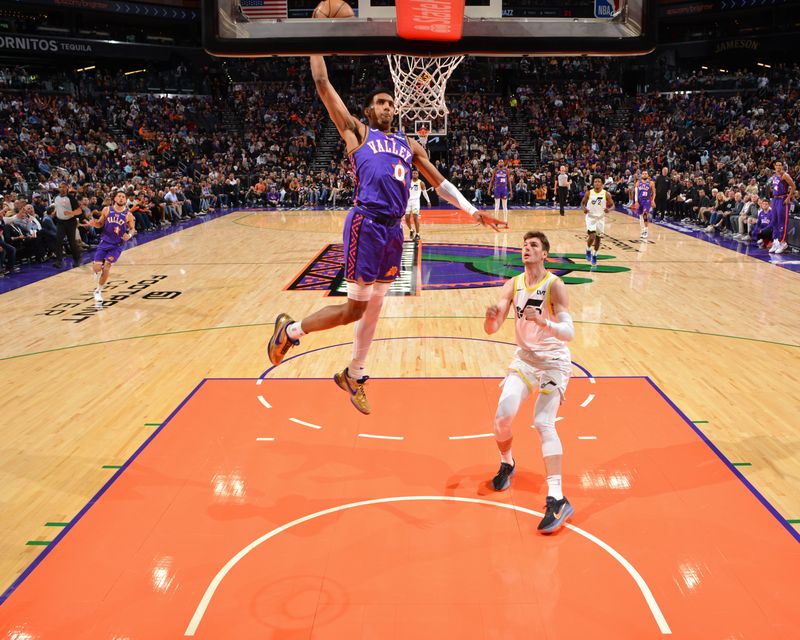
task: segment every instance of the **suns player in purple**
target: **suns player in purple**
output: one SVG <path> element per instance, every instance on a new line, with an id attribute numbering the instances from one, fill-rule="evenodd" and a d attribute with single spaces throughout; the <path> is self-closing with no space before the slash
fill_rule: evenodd
<path id="1" fill-rule="evenodd" d="M 101 238 L 94 255 L 92 266 L 96 285 L 94 292 L 95 300 L 99 303 L 103 303 L 102 288 L 108 280 L 111 267 L 119 259 L 125 243 L 135 235 L 135 217 L 127 208 L 127 198 L 124 192 L 119 191 L 115 194 L 112 205 L 103 208 L 98 219 L 89 221 L 91 225 L 101 229 Z"/>
<path id="2" fill-rule="evenodd" d="M 653 209 L 653 203 L 655 196 L 655 184 L 650 177 L 646 170 L 642 170 L 641 176 L 635 185 L 635 202 L 638 206 L 639 218 L 641 231 L 640 238 L 644 239 L 648 238 L 649 217 Z"/>
<path id="3" fill-rule="evenodd" d="M 788 226 L 788 214 L 791 200 L 795 192 L 795 183 L 789 174 L 785 172 L 782 161 L 774 162 L 775 173 L 770 179 L 771 203 L 771 209 L 774 215 L 773 242 L 768 251 L 774 253 L 783 253 L 788 247 L 786 240 L 786 233 Z"/>
<path id="4" fill-rule="evenodd" d="M 406 210 L 413 164 L 443 199 L 472 215 L 475 220 L 497 230 L 496 221 L 481 214 L 431 163 L 423 147 L 415 140 L 393 130 L 396 109 L 392 92 L 384 89 L 374 91 L 366 97 L 363 106 L 368 125 L 352 115 L 329 81 L 323 56 L 311 56 L 311 70 L 318 94 L 345 143 L 356 180 L 353 207 L 346 217 L 343 234 L 345 262 L 344 274 L 347 284 L 347 300 L 344 304 L 326 306 L 297 323 L 285 313 L 278 315 L 268 347 L 269 360 L 275 365 L 281 362 L 290 348 L 297 345 L 304 334 L 356 322 L 351 363 L 333 377 L 338 386 L 349 394 L 352 404 L 364 414 L 371 413 L 364 387 L 367 377 L 366 360 L 385 295 L 399 273 L 404 236 L 401 224 Z"/>
<path id="5" fill-rule="evenodd" d="M 490 189 L 493 195 L 495 203 L 495 218 L 498 217 L 500 203 L 502 202 L 504 215 L 503 219 L 506 223 L 508 220 L 508 206 L 507 204 L 509 192 L 509 176 L 503 160 L 499 160 L 497 166 L 493 171 L 490 183 Z"/>

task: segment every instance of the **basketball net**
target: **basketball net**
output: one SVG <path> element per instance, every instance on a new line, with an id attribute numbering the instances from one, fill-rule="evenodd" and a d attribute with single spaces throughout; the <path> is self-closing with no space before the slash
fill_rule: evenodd
<path id="1" fill-rule="evenodd" d="M 403 121 L 415 121 L 444 122 L 444 130 L 435 133 L 446 133 L 446 122 L 448 111 L 445 98 L 446 85 L 449 78 L 458 65 L 462 62 L 465 56 L 453 56 L 433 58 L 394 54 L 387 55 L 395 90 L 395 101 L 402 129 Z M 423 129 L 412 132 L 421 139 Z M 430 130 L 424 128 L 426 141 Z"/>

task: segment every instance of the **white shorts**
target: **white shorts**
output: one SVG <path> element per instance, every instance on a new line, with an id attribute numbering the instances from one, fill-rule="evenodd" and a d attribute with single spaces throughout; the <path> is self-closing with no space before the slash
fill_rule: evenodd
<path id="1" fill-rule="evenodd" d="M 556 388 L 559 392 L 563 401 L 572 371 L 572 366 L 569 354 L 550 357 L 537 357 L 522 350 L 518 350 L 508 369 L 508 375 L 517 375 L 522 379 L 531 391 L 537 389 L 549 392 Z"/>
<path id="2" fill-rule="evenodd" d="M 587 232 L 595 232 L 599 235 L 604 235 L 604 227 L 605 221 L 604 217 L 600 217 L 587 214 L 585 215 L 586 222 Z"/>
<path id="3" fill-rule="evenodd" d="M 413 201 L 409 200 L 407 205 L 406 212 L 407 216 L 409 214 L 411 215 L 420 216 L 420 205 L 419 201 Z"/>

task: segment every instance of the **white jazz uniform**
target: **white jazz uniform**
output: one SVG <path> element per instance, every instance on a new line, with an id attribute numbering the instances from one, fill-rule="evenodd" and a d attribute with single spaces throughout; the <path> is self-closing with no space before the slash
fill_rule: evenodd
<path id="1" fill-rule="evenodd" d="M 605 211 L 607 204 L 607 193 L 605 189 L 601 189 L 599 193 L 592 189 L 589 192 L 589 197 L 586 206 L 588 213 L 585 215 L 587 231 L 591 232 L 595 232 L 599 235 L 604 235 Z"/>
<path id="2" fill-rule="evenodd" d="M 421 179 L 414 180 L 412 179 L 410 184 L 409 193 L 409 197 L 406 210 L 406 214 L 409 214 L 421 217 L 420 210 L 420 200 L 422 191 L 421 186 Z"/>
<path id="3" fill-rule="evenodd" d="M 551 286 L 559 278 L 550 272 L 538 283 L 532 287 L 525 287 L 525 272 L 514 278 L 514 292 L 512 300 L 515 314 L 515 331 L 518 348 L 509 369 L 509 375 L 519 375 L 532 392 L 537 386 L 541 393 L 549 393 L 557 389 L 563 398 L 572 370 L 570 351 L 566 343 L 552 335 L 533 321 L 524 319 L 523 314 L 525 307 L 532 306 L 537 308 L 543 317 L 554 322 L 557 321 L 550 298 Z"/>

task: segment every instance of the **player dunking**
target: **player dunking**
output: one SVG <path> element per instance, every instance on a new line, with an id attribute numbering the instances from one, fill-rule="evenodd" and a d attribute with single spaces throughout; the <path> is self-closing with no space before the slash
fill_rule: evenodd
<path id="1" fill-rule="evenodd" d="M 420 240 L 420 225 L 419 221 L 420 215 L 420 199 L 423 195 L 429 206 L 432 204 L 427 193 L 427 188 L 424 182 L 419 179 L 419 173 L 415 168 L 412 172 L 412 176 L 409 189 L 409 197 L 406 209 L 405 221 L 410 231 L 411 240 Z M 414 226 L 412 229 L 411 220 L 413 218 Z"/>
<path id="2" fill-rule="evenodd" d="M 308 333 L 356 322 L 352 361 L 344 370 L 333 377 L 337 385 L 349 394 L 353 405 L 366 415 L 370 410 L 364 387 L 367 378 L 366 360 L 385 295 L 400 269 L 403 239 L 402 223 L 409 195 L 409 180 L 412 162 L 443 199 L 472 215 L 475 220 L 497 230 L 497 222 L 482 214 L 436 169 L 419 143 L 392 129 L 396 111 L 392 91 L 377 90 L 368 95 L 364 103 L 364 112 L 369 122 L 369 127 L 351 114 L 329 81 L 323 56 L 311 56 L 311 70 L 318 94 L 345 143 L 357 181 L 353 207 L 347 215 L 343 235 L 345 254 L 344 274 L 347 282 L 347 300 L 345 304 L 328 306 L 297 322 L 284 313 L 278 315 L 268 347 L 269 360 L 275 365 L 281 362 L 290 348 L 299 344 L 300 338 Z"/>
<path id="3" fill-rule="evenodd" d="M 586 259 L 593 265 L 597 265 L 597 254 L 604 231 L 605 214 L 615 206 L 612 197 L 603 187 L 603 179 L 596 175 L 593 180 L 593 189 L 589 190 L 583 197 L 582 204 L 586 215 L 587 239 Z"/>
<path id="4" fill-rule="evenodd" d="M 773 242 L 769 252 L 782 254 L 788 247 L 786 240 L 786 234 L 788 226 L 788 219 L 789 205 L 795 191 L 795 183 L 789 174 L 784 171 L 782 161 L 774 162 L 775 173 L 771 179 L 770 185 L 771 189 L 771 208 L 775 214 L 773 233 Z"/>
<path id="5" fill-rule="evenodd" d="M 495 217 L 499 216 L 499 208 L 501 201 L 503 207 L 504 221 L 508 222 L 508 206 L 507 204 L 509 192 L 509 176 L 503 160 L 499 160 L 497 166 L 493 171 L 490 182 L 490 189 L 493 195 L 495 204 Z"/>
<path id="6" fill-rule="evenodd" d="M 512 423 L 521 403 L 538 387 L 539 391 L 534 410 L 534 425 L 540 435 L 548 488 L 545 516 L 537 527 L 541 533 L 552 533 L 562 526 L 575 511 L 562 493 L 562 445 L 555 426 L 558 409 L 564 397 L 571 372 L 571 355 L 566 343 L 574 338 L 573 322 L 569 313 L 567 289 L 562 280 L 543 267 L 551 245 L 543 232 L 530 231 L 525 234 L 522 252 L 524 272 L 503 284 L 498 302 L 486 309 L 484 328 L 488 335 L 498 331 L 507 317 L 509 308 L 514 312 L 517 350 L 504 381 L 494 420 L 494 432 L 501 459 L 499 471 L 491 483 L 496 492 L 507 489 L 515 472 L 515 463 L 512 453 Z"/>
<path id="7" fill-rule="evenodd" d="M 134 217 L 127 207 L 127 197 L 123 191 L 117 191 L 114 197 L 113 203 L 102 210 L 98 220 L 90 220 L 90 224 L 96 228 L 101 228 L 101 239 L 95 252 L 92 265 L 96 285 L 94 296 L 96 302 L 103 303 L 102 288 L 108 280 L 111 268 L 121 255 L 124 243 L 136 234 Z"/>
<path id="8" fill-rule="evenodd" d="M 645 239 L 648 237 L 649 225 L 649 220 L 653 207 L 653 200 L 655 196 L 655 185 L 646 170 L 642 170 L 641 176 L 635 186 L 635 202 L 638 206 L 640 227 L 641 229 L 640 238 Z"/>

